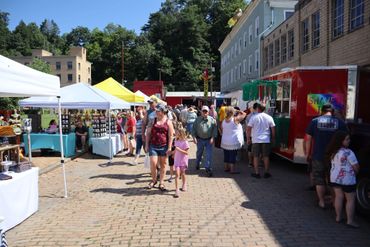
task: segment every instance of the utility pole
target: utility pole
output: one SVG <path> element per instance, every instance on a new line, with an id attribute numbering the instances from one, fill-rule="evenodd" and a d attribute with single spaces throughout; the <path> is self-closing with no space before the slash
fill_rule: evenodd
<path id="1" fill-rule="evenodd" d="M 125 82 L 124 71 L 124 41 L 122 41 L 121 50 L 121 67 L 122 65 L 121 70 L 122 75 L 121 82 L 123 86 Z"/>

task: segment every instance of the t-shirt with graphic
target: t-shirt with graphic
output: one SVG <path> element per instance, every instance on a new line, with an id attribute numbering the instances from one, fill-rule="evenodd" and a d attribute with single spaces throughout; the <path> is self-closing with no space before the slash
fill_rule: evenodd
<path id="1" fill-rule="evenodd" d="M 320 161 L 324 161 L 325 151 L 327 146 L 335 132 L 339 130 L 343 131 L 347 131 L 346 124 L 340 119 L 333 116 L 327 115 L 323 115 L 313 119 L 310 123 L 306 131 L 307 134 L 313 137 L 314 141 L 313 148 L 313 152 L 312 159 Z"/>
<path id="2" fill-rule="evenodd" d="M 175 149 L 174 162 L 175 167 L 179 167 L 186 168 L 188 167 L 188 155 L 185 154 Z M 176 140 L 175 142 L 175 146 L 183 150 L 185 150 L 189 149 L 189 144 L 187 140 Z"/>
<path id="3" fill-rule="evenodd" d="M 358 164 L 358 163 L 357 159 L 355 155 L 350 149 L 346 148 L 341 148 L 336 154 L 334 157 L 331 161 L 330 182 L 343 185 L 355 185 L 356 183 L 356 174 L 354 168 L 353 170 L 353 165 Z"/>

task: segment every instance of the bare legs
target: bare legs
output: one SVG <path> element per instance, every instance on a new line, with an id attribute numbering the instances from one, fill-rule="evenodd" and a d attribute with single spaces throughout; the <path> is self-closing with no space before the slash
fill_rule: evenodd
<path id="1" fill-rule="evenodd" d="M 334 205 L 336 214 L 336 221 L 339 222 L 342 220 L 342 213 L 344 198 L 346 201 L 345 207 L 347 218 L 347 224 L 355 227 L 359 227 L 358 226 L 354 221 L 355 207 L 355 193 L 353 192 L 349 193 L 343 192 L 342 188 L 335 187 L 334 189 L 335 197 Z"/>

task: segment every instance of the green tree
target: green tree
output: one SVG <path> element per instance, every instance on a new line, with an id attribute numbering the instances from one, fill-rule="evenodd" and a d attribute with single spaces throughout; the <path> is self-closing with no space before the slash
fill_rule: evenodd
<path id="1" fill-rule="evenodd" d="M 66 39 L 67 43 L 65 44 L 68 46 L 83 46 L 90 43 L 91 38 L 91 34 L 88 28 L 86 27 L 79 26 L 75 28 L 71 31 L 71 32 L 67 34 Z"/>
<path id="2" fill-rule="evenodd" d="M 30 67 L 34 69 L 45 73 L 52 74 L 51 68 L 49 64 L 43 60 L 39 58 L 33 58 L 33 59 L 29 66 Z"/>
<path id="3" fill-rule="evenodd" d="M 8 28 L 9 20 L 9 13 L 5 12 L 0 12 L 0 54 L 5 55 L 9 55 L 8 50 L 8 46 L 11 34 L 11 33 Z"/>

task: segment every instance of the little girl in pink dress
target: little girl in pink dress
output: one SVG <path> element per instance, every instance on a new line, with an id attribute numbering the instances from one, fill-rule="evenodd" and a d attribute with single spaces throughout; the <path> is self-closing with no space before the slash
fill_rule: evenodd
<path id="1" fill-rule="evenodd" d="M 175 152 L 174 159 L 174 163 L 176 174 L 176 178 L 175 182 L 176 188 L 176 192 L 174 196 L 176 198 L 180 197 L 179 196 L 179 187 L 178 185 L 180 176 L 181 176 L 182 182 L 182 186 L 181 190 L 186 192 L 186 177 L 185 172 L 188 167 L 188 156 L 189 144 L 187 140 L 186 139 L 186 132 L 184 128 L 183 127 L 179 127 L 176 131 Z"/>

